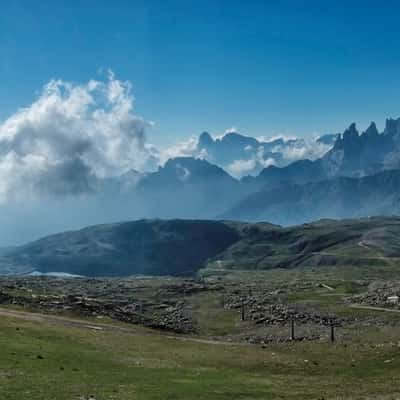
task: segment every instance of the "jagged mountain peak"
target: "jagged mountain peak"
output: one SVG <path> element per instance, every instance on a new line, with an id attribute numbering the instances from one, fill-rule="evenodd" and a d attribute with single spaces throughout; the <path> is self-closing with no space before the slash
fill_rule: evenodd
<path id="1" fill-rule="evenodd" d="M 338 134 L 334 135 L 323 135 L 310 141 L 300 137 L 291 137 L 279 136 L 268 138 L 247 136 L 235 130 L 231 129 L 223 135 L 216 138 L 207 132 L 200 133 L 195 150 L 188 153 L 196 157 L 203 158 L 225 169 L 228 173 L 237 178 L 241 178 L 248 175 L 253 176 L 257 176 L 261 170 L 267 166 L 272 165 L 283 167 L 294 161 L 302 159 L 309 159 L 314 160 L 320 157 L 332 148 Z"/>
<path id="2" fill-rule="evenodd" d="M 370 138 L 371 137 L 376 137 L 379 135 L 379 131 L 378 130 L 375 122 L 373 121 L 372 121 L 367 129 L 363 132 L 362 136 Z"/>
<path id="3" fill-rule="evenodd" d="M 171 179 L 191 183 L 200 181 L 205 183 L 209 180 L 222 179 L 225 181 L 235 181 L 235 179 L 228 174 L 225 170 L 218 166 L 211 163 L 204 159 L 189 157 L 176 157 L 178 158 L 169 159 L 164 166 L 159 168 L 157 172 L 149 175 L 151 182 L 154 178 L 161 179 L 169 183 Z"/>
<path id="4" fill-rule="evenodd" d="M 344 142 L 358 139 L 359 135 L 359 133 L 356 126 L 356 123 L 351 123 L 353 124 L 350 124 L 349 128 L 346 129 L 343 134 L 343 140 Z"/>
<path id="5" fill-rule="evenodd" d="M 387 118 L 386 121 L 384 133 L 384 135 L 393 136 L 391 137 L 398 136 L 399 136 L 400 132 L 400 118 L 395 119 L 391 118 Z"/>
<path id="6" fill-rule="evenodd" d="M 202 148 L 206 148 L 214 143 L 214 141 L 212 137 L 208 132 L 205 131 L 200 134 L 198 141 L 198 147 Z"/>
<path id="7" fill-rule="evenodd" d="M 352 122 L 349 126 L 342 134 L 337 134 L 336 140 L 332 149 L 327 154 L 331 153 L 336 150 L 342 150 L 350 144 L 355 144 L 358 140 L 360 136 L 356 126 L 356 123 Z"/>
<path id="8" fill-rule="evenodd" d="M 211 163 L 204 159 L 194 157 L 186 156 L 180 156 L 182 157 L 178 157 L 170 159 L 165 163 L 164 167 L 160 167 L 166 169 L 174 168 L 178 165 L 184 166 L 189 168 L 214 169 L 222 170 L 223 169 Z"/>

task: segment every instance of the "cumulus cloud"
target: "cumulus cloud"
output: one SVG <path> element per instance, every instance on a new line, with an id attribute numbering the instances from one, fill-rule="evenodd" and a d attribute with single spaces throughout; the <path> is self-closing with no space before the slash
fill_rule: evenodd
<path id="1" fill-rule="evenodd" d="M 197 148 L 198 142 L 198 137 L 192 136 L 187 140 L 179 142 L 167 148 L 160 151 L 159 156 L 159 161 L 162 166 L 165 162 L 172 158 L 181 157 L 203 157 L 207 154 L 199 152 Z"/>
<path id="2" fill-rule="evenodd" d="M 98 179 L 119 176 L 133 169 L 141 170 L 157 156 L 153 148 L 146 143 L 146 129 L 152 124 L 133 114 L 133 99 L 131 84 L 116 79 L 113 73 L 109 72 L 108 79 L 101 81 L 93 80 L 81 85 L 74 84 L 60 80 L 52 80 L 45 86 L 37 99 L 29 106 L 20 110 L 0 124 L 0 202 L 43 192 L 53 194 L 83 193 L 93 190 Z"/>

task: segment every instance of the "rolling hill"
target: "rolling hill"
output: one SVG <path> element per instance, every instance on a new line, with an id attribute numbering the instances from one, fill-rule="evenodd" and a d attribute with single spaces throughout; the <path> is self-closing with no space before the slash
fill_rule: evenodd
<path id="1" fill-rule="evenodd" d="M 262 269 L 331 266 L 366 266 L 400 265 L 400 218 L 373 217 L 368 218 L 341 220 L 320 220 L 313 223 L 284 228 L 279 226 L 262 223 L 249 224 L 237 223 L 236 228 L 240 234 L 240 240 L 209 261 L 208 267 L 221 267 L 229 269 Z"/>
<path id="2" fill-rule="evenodd" d="M 267 223 L 251 223 L 193 220 L 146 220 L 93 226 L 80 230 L 52 235 L 26 245 L 7 250 L 0 258 L 0 269 L 1 273 L 58 272 L 90 276 L 123 276 L 135 274 L 160 275 L 194 275 L 200 268 L 252 269 L 295 268 L 301 266 L 322 266 L 339 265 L 343 266 L 397 265 L 400 255 L 400 218 L 381 218 L 377 217 L 343 221 L 325 220 L 287 228 Z"/>
<path id="3" fill-rule="evenodd" d="M 135 274 L 164 275 L 191 275 L 202 266 L 207 259 L 222 251 L 238 240 L 239 236 L 234 229 L 222 223 L 213 221 L 169 220 L 138 220 L 138 221 L 91 226 L 78 231 L 72 231 L 49 236 L 23 246 L 12 249 L 0 259 L 0 267 L 17 272 L 37 271 L 44 272 L 59 272 L 89 276 L 121 276 Z"/>

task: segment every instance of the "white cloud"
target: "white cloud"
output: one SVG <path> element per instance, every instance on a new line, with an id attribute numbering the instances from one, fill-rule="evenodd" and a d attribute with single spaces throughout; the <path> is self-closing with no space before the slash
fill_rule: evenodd
<path id="1" fill-rule="evenodd" d="M 260 142 L 270 143 L 279 140 L 283 140 L 281 141 L 287 142 L 293 140 L 302 140 L 297 137 L 297 136 L 285 134 L 278 134 L 276 135 L 267 137 L 265 136 L 259 136 L 255 138 Z"/>
<path id="2" fill-rule="evenodd" d="M 265 158 L 264 153 L 264 149 L 261 145 L 252 155 L 252 157 L 248 159 L 243 159 L 235 160 L 226 167 L 227 171 L 233 176 L 237 178 L 240 178 L 247 175 L 254 175 L 258 173 L 262 169 L 272 165 L 276 165 L 276 160 L 270 157 Z"/>
<path id="3" fill-rule="evenodd" d="M 247 159 L 249 160 L 239 159 L 241 160 L 236 160 L 227 166 L 227 172 L 231 174 L 232 176 L 240 178 L 240 177 L 245 176 L 249 174 L 256 168 L 257 162 L 255 159 Z"/>
<path id="4" fill-rule="evenodd" d="M 133 114 L 133 99 L 130 83 L 117 80 L 113 73 L 109 72 L 108 80 L 102 81 L 92 80 L 82 85 L 76 85 L 60 80 L 51 80 L 43 89 L 39 97 L 28 107 L 19 110 L 0 125 L 0 202 L 39 192 L 57 193 L 82 192 L 88 191 L 97 179 L 122 175 L 132 169 L 142 170 L 154 156 L 154 150 L 145 143 L 145 131 L 151 124 Z"/>
<path id="5" fill-rule="evenodd" d="M 239 129 L 237 127 L 233 126 L 225 130 L 223 135 L 226 135 L 232 133 L 238 133 L 239 131 Z"/>
<path id="6" fill-rule="evenodd" d="M 299 160 L 303 159 L 307 159 L 314 160 L 318 158 L 323 156 L 329 149 L 330 151 L 331 146 L 315 141 L 300 140 L 299 142 L 296 142 L 290 145 L 286 143 L 285 145 L 278 145 L 273 147 L 272 152 L 281 153 L 283 159 L 286 164 Z"/>
<path id="7" fill-rule="evenodd" d="M 179 157 L 191 157 L 198 156 L 197 143 L 198 145 L 198 138 L 194 136 L 185 141 L 179 142 L 172 146 L 160 151 L 159 157 L 159 161 L 162 166 L 169 159 Z M 205 154 L 203 153 L 203 159 Z"/>
<path id="8" fill-rule="evenodd" d="M 272 158 L 266 158 L 268 159 L 264 159 L 260 160 L 260 164 L 264 167 L 262 168 L 266 168 L 273 165 L 276 165 L 276 160 Z"/>

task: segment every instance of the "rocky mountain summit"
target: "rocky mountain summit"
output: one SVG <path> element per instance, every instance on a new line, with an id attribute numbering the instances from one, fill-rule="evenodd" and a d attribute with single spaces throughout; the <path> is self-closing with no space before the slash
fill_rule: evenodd
<path id="1" fill-rule="evenodd" d="M 399 136 L 400 126 L 400 119 L 387 119 L 384 131 L 380 134 L 374 122 L 360 135 L 354 123 L 341 135 L 338 138 L 334 146 L 322 159 L 322 164 L 327 176 L 363 176 L 372 174 L 387 169 L 394 169 L 400 166 L 398 158 L 394 154 L 399 154 L 400 148 Z"/>
<path id="2" fill-rule="evenodd" d="M 268 139 L 246 136 L 234 131 L 230 131 L 221 137 L 215 139 L 207 132 L 203 132 L 198 138 L 195 156 L 202 157 L 213 163 L 222 167 L 235 176 L 240 177 L 248 175 L 254 176 L 261 172 L 266 166 L 273 165 L 277 167 L 282 167 L 300 159 L 309 159 L 314 160 L 326 153 L 333 146 L 338 134 L 328 134 L 309 140 L 296 137 L 279 137 Z"/>

